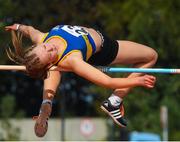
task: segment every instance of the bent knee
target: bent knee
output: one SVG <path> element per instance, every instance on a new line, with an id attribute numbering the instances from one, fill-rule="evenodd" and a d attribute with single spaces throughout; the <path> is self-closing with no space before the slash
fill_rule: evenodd
<path id="1" fill-rule="evenodd" d="M 146 54 L 146 61 L 151 63 L 153 66 L 155 64 L 158 58 L 158 54 L 154 49 L 150 48 L 149 49 L 149 50 Z"/>
<path id="2" fill-rule="evenodd" d="M 158 57 L 158 53 L 153 49 L 150 50 L 152 50 L 151 53 L 152 51 L 151 56 L 151 62 L 153 62 L 155 64 L 157 61 Z"/>

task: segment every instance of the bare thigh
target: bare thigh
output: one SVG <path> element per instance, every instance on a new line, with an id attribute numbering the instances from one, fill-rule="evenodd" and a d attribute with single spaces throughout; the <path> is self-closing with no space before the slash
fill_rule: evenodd
<path id="1" fill-rule="evenodd" d="M 119 46 L 119 50 L 117 55 L 115 59 L 111 64 L 125 64 L 123 65 L 131 64 L 136 65 L 141 64 L 143 67 L 143 64 L 146 64 L 152 62 L 151 64 L 147 65 L 147 67 L 152 65 L 156 62 L 157 58 L 157 53 L 151 48 L 147 46 L 137 43 L 129 41 L 121 41 L 119 40 L 118 42 Z"/>
<path id="2" fill-rule="evenodd" d="M 157 55 L 156 51 L 149 47 L 144 45 L 129 41 L 118 41 L 119 46 L 119 50 L 117 55 L 115 59 L 111 64 L 119 64 L 127 65 L 129 64 L 134 66 L 132 67 L 136 67 L 147 68 L 151 67 L 156 63 L 158 55 Z M 120 89 L 116 89 L 114 90 L 114 94 L 115 94 L 121 98 L 124 98 L 132 88 L 124 88 Z M 136 77 L 142 75 L 142 73 L 130 73 L 128 76 L 128 78 Z"/>

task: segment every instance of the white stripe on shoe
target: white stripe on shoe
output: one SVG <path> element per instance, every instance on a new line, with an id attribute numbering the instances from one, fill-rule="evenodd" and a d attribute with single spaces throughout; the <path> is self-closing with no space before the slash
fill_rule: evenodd
<path id="1" fill-rule="evenodd" d="M 113 111 L 109 112 L 112 114 L 119 112 L 121 111 L 118 109 Z"/>
<path id="2" fill-rule="evenodd" d="M 114 118 L 118 119 L 122 117 L 122 115 L 118 115 L 120 116 L 117 116 Z"/>
<path id="3" fill-rule="evenodd" d="M 103 106 L 99 107 L 105 112 L 111 117 L 112 117 L 112 118 L 116 124 L 120 126 L 121 127 L 127 127 L 121 123 L 118 121 L 117 121 L 115 117 L 113 117 L 111 113 Z M 121 115 L 119 118 L 122 117 Z"/>
<path id="4" fill-rule="evenodd" d="M 121 115 L 121 113 L 119 112 L 115 114 L 111 114 L 115 117 L 119 115 Z"/>
<path id="5" fill-rule="evenodd" d="M 116 119 L 123 117 L 122 116 L 120 110 L 119 109 L 117 110 L 111 111 L 110 113 L 112 116 L 113 117 Z"/>

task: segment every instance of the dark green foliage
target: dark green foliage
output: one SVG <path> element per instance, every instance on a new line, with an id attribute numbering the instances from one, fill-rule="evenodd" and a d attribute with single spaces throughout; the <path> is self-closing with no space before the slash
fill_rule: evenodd
<path id="1" fill-rule="evenodd" d="M 180 0 L 112 0 L 114 1 L 90 0 L 83 1 L 81 0 L 52 0 L 51 2 L 48 0 L 33 0 L 29 1 L 19 0 L 14 1 L 10 0 L 0 0 L 0 41 L 1 49 L 0 64 L 10 64 L 4 51 L 5 47 L 9 44 L 10 38 L 9 34 L 3 31 L 4 26 L 15 22 L 33 25 L 37 28 L 45 32 L 57 24 L 72 24 L 97 27 L 103 30 L 115 39 L 122 39 L 135 41 L 149 46 L 155 49 L 159 54 L 159 58 L 156 67 L 169 68 L 179 68 L 180 54 Z M 180 140 L 180 123 L 179 125 L 180 114 L 179 110 L 180 106 L 179 102 L 180 100 L 180 75 L 157 75 L 157 82 L 156 87 L 152 90 L 148 90 L 141 88 L 137 88 L 129 94 L 124 101 L 126 112 L 126 116 L 129 121 L 128 130 L 134 130 L 154 132 L 161 134 L 160 118 L 159 114 L 161 105 L 165 105 L 168 107 L 169 115 L 169 140 Z M 111 91 L 94 86 L 72 74 L 66 74 L 60 89 L 60 94 L 65 92 L 66 96 L 67 116 L 82 116 L 86 115 L 90 116 L 105 115 L 99 110 L 100 103 L 102 100 L 110 95 Z M 27 116 L 31 116 L 33 113 L 38 112 L 38 108 L 40 104 L 41 100 L 42 83 L 36 83 L 36 85 L 31 86 L 34 82 L 34 80 L 29 80 L 23 76 L 18 76 L 18 74 L 10 77 L 8 72 L 2 74 L 0 74 L 1 81 L 0 93 L 9 92 L 7 85 L 11 86 L 15 85 L 18 90 L 13 92 L 16 96 L 21 95 L 18 100 L 21 107 L 27 111 Z M 60 96 L 57 96 L 54 106 L 53 116 L 59 115 L 59 100 Z M 25 105 L 21 102 L 24 98 L 28 101 L 29 99 L 29 105 Z M 32 108 L 28 108 L 32 104 L 36 106 L 35 112 L 31 112 Z M 18 82 L 14 81 L 13 77 L 17 80 L 23 77 L 25 78 Z M 111 74 L 111 76 L 123 76 L 120 74 Z M 66 84 L 71 84 L 69 89 Z M 71 107 L 69 104 L 71 101 Z"/>
<path id="2" fill-rule="evenodd" d="M 19 118 L 24 116 L 24 115 L 23 111 L 20 111 L 16 109 L 16 104 L 15 97 L 12 95 L 6 95 L 1 98 L 2 100 L 0 102 L 0 107 L 1 113 L 0 115 L 1 121 L 0 125 L 2 130 L 3 130 L 3 133 L 0 133 L 0 140 L 9 140 L 9 141 L 13 140 L 13 141 L 21 139 L 20 138 L 20 129 L 18 127 L 14 126 L 10 120 L 11 117 L 15 118 Z"/>

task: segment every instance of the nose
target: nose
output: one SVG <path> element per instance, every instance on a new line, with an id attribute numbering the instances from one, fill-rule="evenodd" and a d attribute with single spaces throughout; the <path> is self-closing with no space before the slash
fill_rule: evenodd
<path id="1" fill-rule="evenodd" d="M 53 48 L 51 48 L 47 50 L 48 52 L 53 51 Z"/>
<path id="2" fill-rule="evenodd" d="M 52 45 L 51 47 L 50 45 L 47 51 L 54 51 L 55 49 L 56 48 Z"/>

